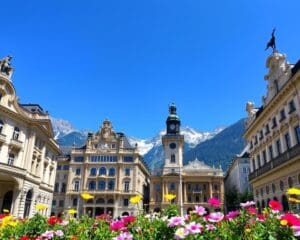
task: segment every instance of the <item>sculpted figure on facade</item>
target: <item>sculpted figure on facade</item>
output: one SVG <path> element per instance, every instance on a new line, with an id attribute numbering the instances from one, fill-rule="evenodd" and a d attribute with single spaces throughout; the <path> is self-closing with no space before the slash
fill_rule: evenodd
<path id="1" fill-rule="evenodd" d="M 246 111 L 248 112 L 248 116 L 251 118 L 255 116 L 255 115 L 258 110 L 257 107 L 256 109 L 253 102 L 247 102 L 246 107 Z"/>
<path id="2" fill-rule="evenodd" d="M 8 56 L 0 60 L 0 73 L 4 74 L 10 78 L 11 78 L 13 72 L 13 68 L 11 66 L 11 62 L 12 56 Z"/>

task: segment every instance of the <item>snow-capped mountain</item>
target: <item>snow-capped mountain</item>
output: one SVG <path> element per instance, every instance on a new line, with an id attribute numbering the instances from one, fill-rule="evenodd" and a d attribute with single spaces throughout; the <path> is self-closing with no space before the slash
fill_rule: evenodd
<path id="1" fill-rule="evenodd" d="M 72 132 L 77 131 L 72 125 L 70 122 L 62 119 L 58 119 L 53 117 L 50 117 L 50 121 L 51 120 L 54 133 L 55 137 L 56 140 Z"/>
<path id="2" fill-rule="evenodd" d="M 225 128 L 218 128 L 211 132 L 202 132 L 194 129 L 190 127 L 183 127 L 182 129 L 181 127 L 181 132 L 184 136 L 185 141 L 189 148 L 193 148 L 201 142 L 205 141 L 211 138 L 223 130 Z M 152 148 L 160 146 L 162 144 L 161 140 L 162 136 L 167 132 L 165 130 L 161 130 L 156 136 L 151 139 L 140 139 L 132 137 L 128 138 L 130 143 L 133 145 L 138 144 L 139 152 L 143 155 L 147 154 Z"/>

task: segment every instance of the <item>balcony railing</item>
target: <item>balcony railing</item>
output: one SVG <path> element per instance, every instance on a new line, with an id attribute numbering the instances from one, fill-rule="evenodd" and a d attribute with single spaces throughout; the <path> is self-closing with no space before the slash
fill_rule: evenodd
<path id="1" fill-rule="evenodd" d="M 0 134 L 0 142 L 1 142 L 5 143 L 6 141 L 6 135 L 5 135 L 1 133 Z"/>
<path id="2" fill-rule="evenodd" d="M 19 149 L 23 148 L 22 147 L 23 142 L 20 141 L 15 139 L 11 139 L 11 140 L 10 144 Z"/>
<path id="3" fill-rule="evenodd" d="M 260 168 L 256 170 L 249 174 L 249 179 L 250 181 L 257 177 L 258 177 L 276 167 L 280 166 L 285 163 L 297 156 L 300 156 L 300 145 L 298 142 L 298 144 L 291 148 L 287 150 L 283 153 L 278 156 L 265 164 Z"/>

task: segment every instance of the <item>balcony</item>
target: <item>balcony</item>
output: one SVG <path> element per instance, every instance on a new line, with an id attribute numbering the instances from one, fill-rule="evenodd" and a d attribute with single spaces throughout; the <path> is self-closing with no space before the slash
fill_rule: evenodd
<path id="1" fill-rule="evenodd" d="M 23 144 L 24 143 L 16 139 L 11 139 L 10 145 L 11 145 L 17 149 L 21 149 Z"/>
<path id="2" fill-rule="evenodd" d="M 254 179 L 277 167 L 282 165 L 287 162 L 288 162 L 297 156 L 300 156 L 300 143 L 298 143 L 298 144 L 291 148 L 287 150 L 286 151 L 270 161 L 271 162 L 268 162 L 260 168 L 256 170 L 249 174 L 249 181 L 253 180 Z"/>

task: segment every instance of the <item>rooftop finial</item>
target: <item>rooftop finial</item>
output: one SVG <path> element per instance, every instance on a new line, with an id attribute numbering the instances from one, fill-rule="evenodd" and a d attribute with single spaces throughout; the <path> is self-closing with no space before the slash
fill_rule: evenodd
<path id="1" fill-rule="evenodd" d="M 12 56 L 8 55 L 8 56 L 0 60 L 0 73 L 4 74 L 5 75 L 9 77 L 7 78 L 11 78 L 13 72 L 13 68 L 11 66 L 11 62 Z"/>
<path id="2" fill-rule="evenodd" d="M 170 103 L 169 106 L 169 113 L 172 114 L 176 115 L 176 105 L 174 103 Z"/>
<path id="3" fill-rule="evenodd" d="M 275 34 L 275 32 L 276 28 L 274 28 L 272 32 L 271 38 L 267 44 L 266 49 L 264 50 L 267 50 L 270 46 L 273 50 L 274 53 L 276 50 Z"/>

